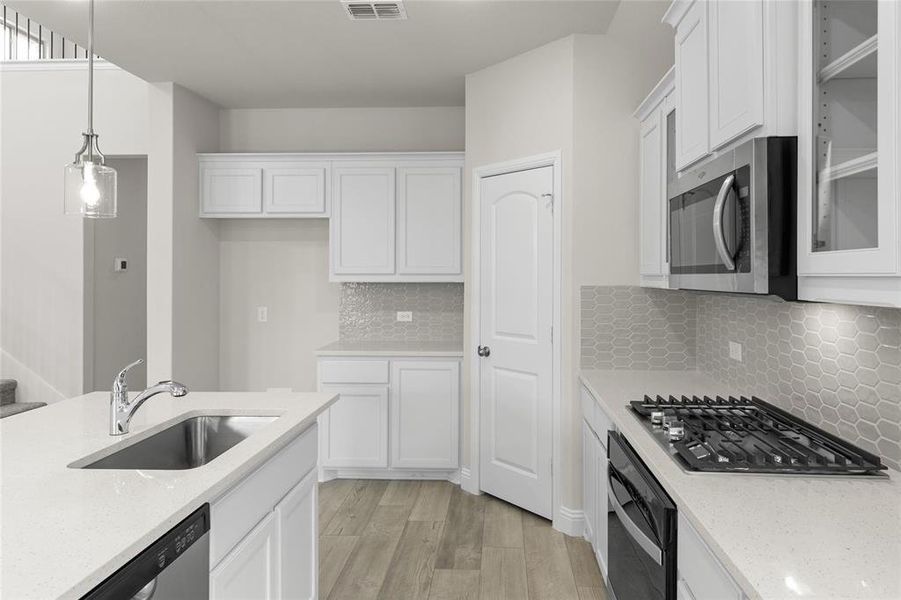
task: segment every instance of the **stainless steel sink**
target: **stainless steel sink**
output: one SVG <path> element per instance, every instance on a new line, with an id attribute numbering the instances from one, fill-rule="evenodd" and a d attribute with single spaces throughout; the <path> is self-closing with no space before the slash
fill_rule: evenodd
<path id="1" fill-rule="evenodd" d="M 156 470 L 181 470 L 197 468 L 208 463 L 276 419 L 276 416 L 198 416 L 183 420 L 147 438 L 126 447 L 108 456 L 80 467 L 87 469 L 133 469 Z"/>

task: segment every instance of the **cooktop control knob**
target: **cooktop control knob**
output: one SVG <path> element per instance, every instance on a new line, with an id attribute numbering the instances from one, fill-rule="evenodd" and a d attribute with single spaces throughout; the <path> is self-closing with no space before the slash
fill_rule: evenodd
<path id="1" fill-rule="evenodd" d="M 685 434 L 684 423 L 682 420 L 674 419 L 669 422 L 669 426 L 667 430 L 667 435 L 670 442 L 678 441 L 683 439 Z"/>

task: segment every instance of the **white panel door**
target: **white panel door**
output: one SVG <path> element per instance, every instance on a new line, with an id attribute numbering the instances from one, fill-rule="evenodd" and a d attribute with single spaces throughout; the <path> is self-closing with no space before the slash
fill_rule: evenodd
<path id="1" fill-rule="evenodd" d="M 331 265 L 333 274 L 343 275 L 390 274 L 395 273 L 395 172 L 394 168 L 374 167 L 335 167 L 333 171 L 334 183 L 333 188 L 334 194 L 330 228 Z"/>
<path id="2" fill-rule="evenodd" d="M 552 517 L 552 376 L 553 208 L 550 195 L 553 191 L 553 167 L 542 168 L 485 178 L 480 183 L 481 249 L 480 345 L 489 349 L 490 354 L 482 359 L 480 371 L 481 400 L 480 411 L 480 485 L 484 491 L 547 518 Z"/>
<path id="3" fill-rule="evenodd" d="M 314 470 L 292 489 L 276 507 L 275 511 L 278 524 L 281 568 L 280 597 L 284 600 L 315 600 L 318 595 L 318 543 L 317 474 Z"/>
<path id="4" fill-rule="evenodd" d="M 660 277 L 664 274 L 664 253 L 665 231 L 661 228 L 664 222 L 663 215 L 665 203 L 665 147 L 663 133 L 662 110 L 656 110 L 641 124 L 640 141 L 640 275 Z"/>
<path id="5" fill-rule="evenodd" d="M 337 386 L 321 385 L 321 391 L 339 394 L 339 399 L 319 417 L 321 467 L 388 467 L 388 394 L 386 386 L 365 386 L 359 385 Z"/>
<path id="6" fill-rule="evenodd" d="M 276 600 L 280 598 L 279 581 L 278 532 L 275 514 L 270 512 L 222 561 L 210 574 L 210 600 Z"/>
<path id="7" fill-rule="evenodd" d="M 763 41 L 763 0 L 742 0 L 738 1 L 715 1 L 709 3 L 709 12 L 710 142 L 711 149 L 716 149 L 763 123 L 764 80 L 763 65 L 764 60 Z"/>
<path id="8" fill-rule="evenodd" d="M 261 168 L 230 167 L 217 167 L 201 165 L 201 214 L 249 214 L 260 213 L 262 208 L 261 196 L 262 195 Z"/>
<path id="9" fill-rule="evenodd" d="M 709 89 L 708 74 L 707 0 L 696 0 L 677 27 L 675 38 L 675 70 L 677 102 L 676 111 L 677 126 L 676 137 L 676 168 L 680 170 L 708 154 L 709 148 L 708 130 L 709 126 L 708 105 L 708 93 Z"/>
<path id="10" fill-rule="evenodd" d="M 328 163 L 313 163 L 300 165 L 263 167 L 263 205 L 266 213 L 302 216 L 327 216 L 327 183 Z"/>
<path id="11" fill-rule="evenodd" d="M 421 361 L 392 361 L 390 402 L 391 444 L 391 466 L 398 468 L 437 468 L 452 469 L 458 467 L 459 447 L 459 365 L 456 361 Z"/>
<path id="12" fill-rule="evenodd" d="M 462 216 L 461 169 L 436 167 L 408 167 L 397 169 L 397 273 L 402 274 L 424 275 L 433 274 L 462 274 Z"/>

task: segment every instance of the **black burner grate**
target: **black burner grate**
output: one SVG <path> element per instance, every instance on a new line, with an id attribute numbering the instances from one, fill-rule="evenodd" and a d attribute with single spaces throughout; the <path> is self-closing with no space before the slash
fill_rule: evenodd
<path id="1" fill-rule="evenodd" d="M 665 432 L 663 424 L 652 424 L 652 416 L 680 420 L 685 430 L 682 439 L 670 443 L 676 454 L 690 469 L 698 471 L 827 474 L 874 474 L 886 469 L 879 458 L 758 398 L 688 397 L 645 396 L 644 400 L 631 402 L 632 409 L 644 418 L 646 426 L 662 436 Z"/>

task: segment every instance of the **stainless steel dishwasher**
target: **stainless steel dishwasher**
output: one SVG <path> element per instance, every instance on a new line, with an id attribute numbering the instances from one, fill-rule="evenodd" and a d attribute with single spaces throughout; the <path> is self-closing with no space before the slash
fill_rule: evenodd
<path id="1" fill-rule="evenodd" d="M 200 600 L 209 598 L 209 546 L 210 512 L 209 505 L 205 504 L 198 509 L 87 594 L 81 600 Z"/>

